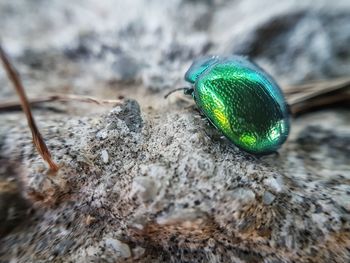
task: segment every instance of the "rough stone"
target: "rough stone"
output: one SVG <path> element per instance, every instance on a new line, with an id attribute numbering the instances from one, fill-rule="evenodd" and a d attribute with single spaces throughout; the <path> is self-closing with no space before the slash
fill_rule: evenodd
<path id="1" fill-rule="evenodd" d="M 110 99 L 126 97 L 121 105 L 110 106 L 80 103 L 46 104 L 33 112 L 39 127 L 60 168 L 56 176 L 48 176 L 46 167 L 33 146 L 31 136 L 22 112 L 0 113 L 0 167 L 16 167 L 16 181 L 6 172 L 1 172 L 1 181 L 13 186 L 15 195 L 7 196 L 0 192 L 1 230 L 6 226 L 6 235 L 1 236 L 0 262 L 328 262 L 348 262 L 350 242 L 349 171 L 350 113 L 347 109 L 327 110 L 303 116 L 293 121 L 291 135 L 278 153 L 262 157 L 246 154 L 224 140 L 210 135 L 211 130 L 189 101 L 179 94 L 163 100 L 165 91 L 183 86 L 183 74 L 194 58 L 202 55 L 240 52 L 251 56 L 280 82 L 289 84 L 310 79 L 335 77 L 350 73 L 348 50 L 350 5 L 348 0 L 290 2 L 274 0 L 265 1 L 189 0 L 159 1 L 67 1 L 55 0 L 51 1 L 0 1 L 0 18 L 3 45 L 12 57 L 30 96 L 41 96 L 52 92 L 82 94 Z M 0 73 L 0 96 L 3 100 L 16 97 L 2 70 Z M 27 207 L 22 209 L 23 199 L 32 208 L 31 213 L 27 213 Z M 12 221 L 9 211 L 15 211 L 18 220 Z"/>
<path id="2" fill-rule="evenodd" d="M 123 243 L 116 239 L 110 238 L 106 238 L 105 242 L 107 247 L 112 248 L 120 257 L 124 258 L 128 258 L 132 255 L 131 254 L 129 246 Z"/>
<path id="3" fill-rule="evenodd" d="M 275 200 L 276 196 L 270 192 L 268 191 L 266 191 L 263 195 L 263 203 L 267 205 L 271 205 L 274 200 Z"/>

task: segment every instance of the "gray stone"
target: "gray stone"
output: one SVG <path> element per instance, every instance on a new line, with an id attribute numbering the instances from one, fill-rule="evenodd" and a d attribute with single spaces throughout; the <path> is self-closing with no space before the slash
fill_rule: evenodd
<path id="1" fill-rule="evenodd" d="M 237 0 L 113 1 L 37 1 L 0 1 L 0 18 L 2 43 L 13 59 L 30 97 L 41 96 L 50 93 L 74 93 L 109 99 L 124 97 L 123 103 L 117 106 L 97 105 L 89 103 L 44 104 L 34 111 L 34 116 L 60 170 L 55 176 L 48 176 L 46 167 L 33 146 L 30 132 L 22 112 L 0 113 L 0 167 L 16 167 L 16 180 L 11 181 L 3 171 L 0 180 L 14 186 L 10 196 L 0 191 L 0 232 L 7 234 L 1 236 L 0 258 L 2 262 L 186 262 L 348 262 L 350 241 L 349 178 L 350 112 L 344 109 L 326 110 L 293 119 L 290 137 L 277 154 L 259 157 L 245 153 L 213 133 L 217 134 L 196 111 L 192 101 L 178 92 L 164 101 L 163 96 L 168 90 L 184 86 L 183 75 L 193 59 L 201 55 L 242 53 L 250 56 L 282 83 L 289 84 L 311 79 L 327 78 L 349 74 L 349 23 L 350 5 L 348 0 L 326 1 Z M 0 96 L 2 100 L 13 99 L 15 95 L 2 70 L 0 70 Z M 27 206 L 34 208 L 34 213 L 27 215 Z"/>
<path id="2" fill-rule="evenodd" d="M 274 200 L 275 200 L 276 196 L 270 192 L 268 191 L 266 191 L 263 196 L 263 203 L 267 205 L 271 205 Z"/>
<path id="3" fill-rule="evenodd" d="M 116 239 L 110 238 L 106 238 L 105 240 L 106 246 L 113 249 L 120 257 L 125 258 L 129 258 L 131 255 L 130 249 L 128 245 L 123 243 Z"/>
<path id="4" fill-rule="evenodd" d="M 140 107 L 137 101 L 129 99 L 130 100 L 127 100 L 125 105 L 121 108 L 117 108 L 110 113 L 108 117 L 110 121 L 108 125 L 108 129 L 111 129 L 111 123 L 114 123 L 115 119 L 114 118 L 120 119 L 121 120 L 125 122 L 125 124 L 131 132 L 140 132 L 142 128 L 143 124 L 143 121 L 141 116 Z"/>
<path id="5" fill-rule="evenodd" d="M 106 150 L 102 150 L 101 155 L 102 160 L 104 163 L 108 163 L 109 159 L 109 156 L 107 151 Z"/>

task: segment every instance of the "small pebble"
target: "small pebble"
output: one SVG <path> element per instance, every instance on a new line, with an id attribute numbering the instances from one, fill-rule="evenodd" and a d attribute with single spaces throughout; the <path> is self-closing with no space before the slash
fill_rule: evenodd
<path id="1" fill-rule="evenodd" d="M 273 204 L 271 203 L 275 200 L 276 196 L 270 192 L 269 191 L 265 191 L 264 195 L 263 196 L 263 201 L 265 205 L 268 205 Z"/>
<path id="2" fill-rule="evenodd" d="M 109 156 L 107 150 L 102 150 L 101 155 L 102 160 L 105 164 L 109 162 Z"/>
<path id="3" fill-rule="evenodd" d="M 126 258 L 130 257 L 131 256 L 131 252 L 129 247 L 127 244 L 123 243 L 120 241 L 116 239 L 110 238 L 106 238 L 105 242 L 106 246 L 111 248 L 117 252 L 121 257 Z"/>

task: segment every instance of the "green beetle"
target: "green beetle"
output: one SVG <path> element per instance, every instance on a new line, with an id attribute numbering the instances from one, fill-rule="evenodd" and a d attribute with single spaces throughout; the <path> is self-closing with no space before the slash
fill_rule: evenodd
<path id="1" fill-rule="evenodd" d="M 255 154 L 266 154 L 276 151 L 286 140 L 290 131 L 289 109 L 281 90 L 274 80 L 262 69 L 244 57 L 238 56 L 222 57 L 214 56 L 212 57 L 207 57 L 196 60 L 185 74 L 185 80 L 192 84 L 192 88 L 185 88 L 185 94 L 191 95 L 200 110 L 210 121 L 215 127 L 219 130 L 233 143 L 240 148 L 247 152 Z"/>

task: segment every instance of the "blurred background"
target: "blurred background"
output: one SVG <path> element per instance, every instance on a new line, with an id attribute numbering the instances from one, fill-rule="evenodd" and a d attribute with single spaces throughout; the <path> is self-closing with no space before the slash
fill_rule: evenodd
<path id="1" fill-rule="evenodd" d="M 183 85 L 183 75 L 194 58 L 206 54 L 247 54 L 283 84 L 294 84 L 317 79 L 327 79 L 350 74 L 350 0 L 327 1 L 317 0 L 289 1 L 270 0 L 266 1 L 252 0 L 168 0 L 134 0 L 130 1 L 116 0 L 77 0 L 73 1 L 51 0 L 0 0 L 0 35 L 5 49 L 14 57 L 29 94 L 42 94 L 42 92 L 65 92 L 103 96 L 129 96 L 152 101 L 147 95 Z M 0 70 L 0 96 L 4 99 L 15 95 Z"/>
<path id="2" fill-rule="evenodd" d="M 233 258 L 238 255 L 241 260 L 264 259 L 268 262 L 301 262 L 309 259 L 313 262 L 348 262 L 349 254 L 350 132 L 350 112 L 344 109 L 330 110 L 309 114 L 293 120 L 291 134 L 277 154 L 257 158 L 205 135 L 206 124 L 181 95 L 164 100 L 163 96 L 170 90 L 186 85 L 182 77 L 194 59 L 203 55 L 222 55 L 239 54 L 249 56 L 274 77 L 286 93 L 291 86 L 316 81 L 348 77 L 350 72 L 350 0 L 117 0 L 0 0 L 0 41 L 20 73 L 28 97 L 35 98 L 53 93 L 76 94 L 108 99 L 129 98 L 136 99 L 113 109 L 80 102 L 50 103 L 35 108 L 34 115 L 55 160 L 63 166 L 56 177 L 46 176 L 47 167 L 33 147 L 31 135 L 19 106 L 16 113 L 3 109 L 0 118 L 0 262 L 102 262 L 112 262 L 132 256 L 143 258 L 145 262 L 168 262 L 180 262 L 178 245 L 184 244 L 193 237 L 191 228 L 183 230 L 182 242 L 174 241 L 172 216 L 186 215 L 190 219 L 211 216 L 204 228 L 221 227 L 211 231 L 228 236 L 218 238 L 219 256 Z M 155 222 L 170 219 L 170 230 L 160 228 L 156 223 L 145 238 L 141 234 L 138 247 L 122 241 L 130 235 L 125 228 L 129 223 L 146 224 L 150 218 Z M 0 107 L 10 101 L 19 102 L 16 94 L 4 71 L 0 69 Z M 237 249 L 226 249 L 222 241 L 240 235 L 244 238 L 251 234 L 252 238 Z M 196 250 L 212 260 L 215 256 L 207 246 Z M 249 221 L 238 217 L 245 214 L 244 209 L 248 209 Z M 186 248 L 181 256 L 191 255 Z M 259 219 L 266 223 L 262 229 Z M 198 230 L 204 229 L 200 222 Z M 194 244 L 199 243 L 195 235 Z"/>

